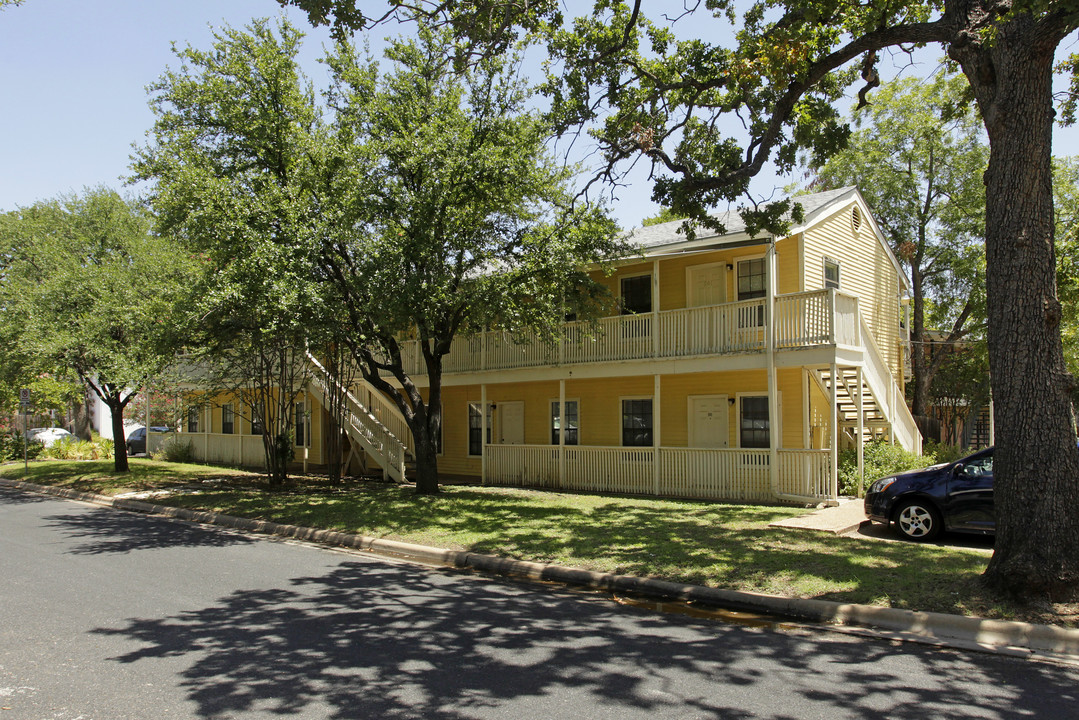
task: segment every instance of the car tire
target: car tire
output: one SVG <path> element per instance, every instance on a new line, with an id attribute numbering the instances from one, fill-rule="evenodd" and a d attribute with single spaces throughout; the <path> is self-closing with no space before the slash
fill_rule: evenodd
<path id="1" fill-rule="evenodd" d="M 932 540 L 939 536 L 943 528 L 942 518 L 938 510 L 930 503 L 919 500 L 909 500 L 900 504 L 893 513 L 894 525 L 897 532 L 906 539 L 923 542 Z"/>

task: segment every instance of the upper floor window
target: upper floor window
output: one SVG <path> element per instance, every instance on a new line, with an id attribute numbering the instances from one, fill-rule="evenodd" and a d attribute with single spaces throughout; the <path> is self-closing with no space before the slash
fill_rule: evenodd
<path id="1" fill-rule="evenodd" d="M 755 258 L 737 262 L 737 301 L 742 301 L 765 297 L 767 293 L 766 258 Z M 760 304 L 753 306 L 739 308 L 739 328 L 764 326 L 764 304 Z"/>
<path id="2" fill-rule="evenodd" d="M 823 258 L 823 280 L 825 289 L 840 289 L 840 265 L 838 261 L 827 257 Z"/>
<path id="3" fill-rule="evenodd" d="M 738 261 L 738 301 L 747 300 L 766 296 L 766 266 L 764 257 L 747 260 Z"/>
<path id="4" fill-rule="evenodd" d="M 621 278 L 620 283 L 621 297 L 620 310 L 622 314 L 636 314 L 652 312 L 652 280 L 651 275 L 638 275 L 640 276 L 625 277 Z"/>

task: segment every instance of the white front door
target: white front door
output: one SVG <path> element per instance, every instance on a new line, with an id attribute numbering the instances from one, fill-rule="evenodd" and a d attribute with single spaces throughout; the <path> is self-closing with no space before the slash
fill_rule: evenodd
<path id="1" fill-rule="evenodd" d="M 687 269 L 689 294 L 688 299 L 688 307 L 697 307 L 720 304 L 726 302 L 725 273 L 725 265 L 721 263 L 716 263 L 707 265 L 691 266 Z"/>
<path id="2" fill-rule="evenodd" d="M 524 444 L 524 418 L 523 401 L 499 403 L 497 406 L 499 416 L 500 444 Z"/>
<path id="3" fill-rule="evenodd" d="M 690 447 L 699 448 L 729 448 L 728 420 L 729 416 L 729 403 L 726 395 L 690 397 Z"/>

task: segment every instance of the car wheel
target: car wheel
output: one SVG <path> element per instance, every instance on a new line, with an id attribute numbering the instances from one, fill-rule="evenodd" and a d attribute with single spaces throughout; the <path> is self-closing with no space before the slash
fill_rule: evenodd
<path id="1" fill-rule="evenodd" d="M 940 514 L 935 507 L 926 502 L 915 500 L 902 503 L 894 513 L 895 527 L 898 533 L 908 539 L 918 541 L 928 541 L 937 537 L 942 530 L 942 520 Z"/>
<path id="2" fill-rule="evenodd" d="M 132 446 L 128 443 L 126 446 L 127 455 L 130 456 L 134 455 L 134 451 Z"/>

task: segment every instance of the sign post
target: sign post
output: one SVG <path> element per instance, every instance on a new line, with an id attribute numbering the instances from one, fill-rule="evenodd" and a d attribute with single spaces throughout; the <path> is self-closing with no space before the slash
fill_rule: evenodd
<path id="1" fill-rule="evenodd" d="M 30 403 L 30 391 L 27 387 L 20 389 L 20 409 L 23 415 L 24 425 L 23 439 L 24 441 L 24 473 L 28 474 L 28 441 L 27 437 L 28 429 L 28 414 Z"/>

